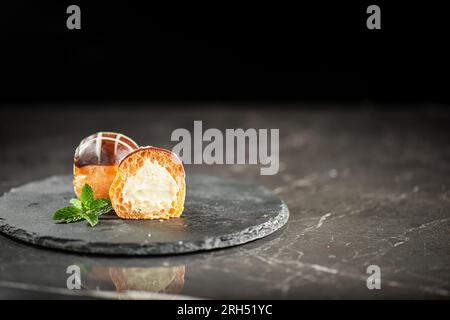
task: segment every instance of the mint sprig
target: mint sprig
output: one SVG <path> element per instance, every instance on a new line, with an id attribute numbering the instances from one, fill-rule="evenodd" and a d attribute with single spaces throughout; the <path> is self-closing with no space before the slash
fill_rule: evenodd
<path id="1" fill-rule="evenodd" d="M 57 210 L 53 215 L 53 220 L 54 220 L 60 223 L 68 223 L 80 221 L 84 219 L 93 227 L 98 224 L 98 220 L 99 216 L 112 210 L 111 200 L 107 199 L 94 199 L 94 194 L 92 188 L 87 184 L 85 184 L 82 189 L 80 199 L 71 199 L 70 201 L 71 205 Z"/>

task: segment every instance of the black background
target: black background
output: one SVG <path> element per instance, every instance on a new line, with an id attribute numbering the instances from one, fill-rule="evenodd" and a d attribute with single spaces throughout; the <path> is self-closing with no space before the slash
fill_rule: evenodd
<path id="1" fill-rule="evenodd" d="M 446 9 L 442 2 L 378 1 L 372 2 L 318 1 L 313 3 L 293 2 L 242 2 L 216 1 L 188 3 L 166 2 L 164 6 L 130 2 L 97 2 L 90 1 L 60 2 L 16 1 L 1 5 L 1 37 L 0 46 L 2 62 L 0 98 L 2 102 L 24 102 L 99 100 L 115 101 L 124 100 L 167 101 L 205 100 L 234 101 L 295 101 L 299 100 L 320 101 L 423 101 L 445 103 L 450 101 L 448 90 L 448 76 L 450 69 L 448 43 L 449 26 Z M 366 7 L 374 3 L 381 7 L 382 30 L 367 30 L 366 25 Z M 81 7 L 81 30 L 67 30 L 66 25 L 66 7 L 74 3 Z"/>

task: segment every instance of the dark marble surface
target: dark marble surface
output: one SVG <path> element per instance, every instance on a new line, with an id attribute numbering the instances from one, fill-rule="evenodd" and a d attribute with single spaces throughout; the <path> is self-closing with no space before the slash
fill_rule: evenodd
<path id="1" fill-rule="evenodd" d="M 94 229 L 85 221 L 67 224 L 52 222 L 52 214 L 58 209 L 68 205 L 69 200 L 75 198 L 72 182 L 72 175 L 52 176 L 43 180 L 31 182 L 16 188 L 0 197 L 0 231 L 7 236 L 44 247 L 82 253 L 117 255 L 156 255 L 177 254 L 222 248 L 238 245 L 264 237 L 276 231 L 287 222 L 289 214 L 287 206 L 266 188 L 249 184 L 244 184 L 232 179 L 203 174 L 192 174 L 186 178 L 187 189 L 183 215 L 179 218 L 167 220 L 122 220 L 113 213 L 104 215 L 99 218 L 99 223 Z"/>
<path id="2" fill-rule="evenodd" d="M 18 107 L 0 110 L 0 119 L 7 119 L 0 127 L 0 189 L 2 193 L 27 182 L 54 175 L 70 173 L 73 150 L 81 138 L 98 130 L 119 131 L 128 134 L 139 143 L 171 147 L 170 134 L 176 128 L 193 128 L 193 120 L 204 120 L 203 128 L 280 128 L 280 172 L 274 176 L 260 176 L 258 165 L 210 166 L 197 165 L 188 167 L 188 173 L 197 172 L 210 173 L 266 186 L 286 202 L 290 210 L 290 219 L 286 227 L 265 238 L 242 246 L 202 253 L 160 257 L 125 258 L 72 254 L 38 248 L 0 236 L 0 298 L 85 297 L 139 298 L 180 297 L 220 298 L 450 298 L 450 114 L 436 106 L 427 105 L 410 111 L 407 105 L 399 109 L 395 105 L 379 109 L 368 105 L 362 108 L 338 110 L 330 106 L 303 110 L 278 108 L 275 104 L 271 109 L 236 107 L 231 110 L 223 106 L 207 105 L 202 108 L 181 107 L 174 112 L 167 112 L 168 106 L 132 109 L 129 104 L 100 109 L 65 106 L 51 109 L 39 108 L 25 110 Z M 83 289 L 75 292 L 66 289 L 66 268 L 72 264 L 80 265 Z M 378 265 L 381 270 L 381 290 L 368 290 L 366 268 L 370 265 Z"/>

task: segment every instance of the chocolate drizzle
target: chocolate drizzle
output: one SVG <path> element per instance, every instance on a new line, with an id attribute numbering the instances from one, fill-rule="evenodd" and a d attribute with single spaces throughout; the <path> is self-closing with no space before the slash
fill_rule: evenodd
<path id="1" fill-rule="evenodd" d="M 82 140 L 75 152 L 74 159 L 74 166 L 81 167 L 89 165 L 116 165 L 127 155 L 131 152 L 139 148 L 139 146 L 130 138 L 122 134 L 111 132 L 100 132 L 89 136 Z"/>

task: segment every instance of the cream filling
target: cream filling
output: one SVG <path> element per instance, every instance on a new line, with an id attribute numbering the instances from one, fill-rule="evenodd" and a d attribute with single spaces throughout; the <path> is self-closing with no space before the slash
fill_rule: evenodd
<path id="1" fill-rule="evenodd" d="M 172 202 L 176 202 L 177 200 L 178 185 L 174 179 L 167 170 L 155 161 L 146 160 L 143 166 L 138 170 L 134 176 L 130 176 L 125 183 L 122 191 L 123 201 L 131 204 L 133 210 L 145 212 L 153 212 L 162 210 L 167 211 L 172 207 Z"/>

